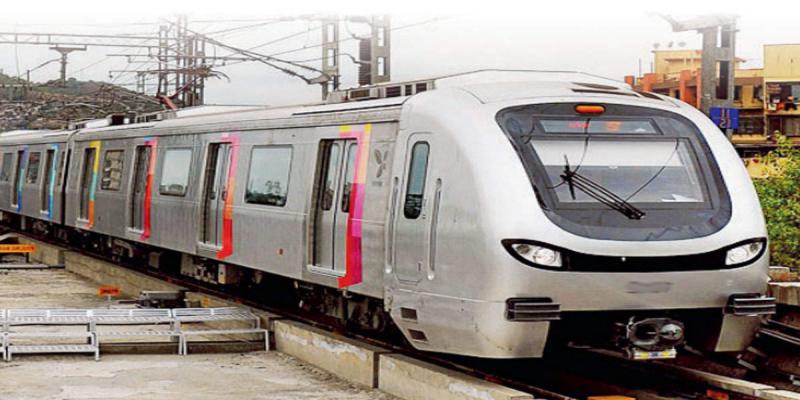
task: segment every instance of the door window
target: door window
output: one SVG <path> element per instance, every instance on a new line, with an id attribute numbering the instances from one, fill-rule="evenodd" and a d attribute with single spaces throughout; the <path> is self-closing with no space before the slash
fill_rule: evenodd
<path id="1" fill-rule="evenodd" d="M 411 158 L 409 164 L 409 170 L 406 194 L 404 204 L 404 216 L 409 219 L 417 219 L 421 213 L 423 203 L 429 151 L 429 144 L 426 142 L 418 142 L 413 146 Z"/>
<path id="2" fill-rule="evenodd" d="M 60 164 L 58 168 L 58 170 L 56 184 L 57 187 L 60 187 L 62 184 L 64 173 L 64 172 L 67 162 L 66 152 L 65 151 L 61 151 L 59 156 Z"/>
<path id="3" fill-rule="evenodd" d="M 347 155 L 345 172 L 344 177 L 343 190 L 341 204 L 341 210 L 345 213 L 349 213 L 351 204 L 350 199 L 353 187 L 353 183 L 355 172 L 354 170 L 357 152 L 357 143 L 351 143 L 347 148 Z"/>
<path id="4" fill-rule="evenodd" d="M 338 143 L 334 143 L 329 146 L 328 160 L 324 175 L 325 176 L 320 208 L 325 211 L 330 210 L 333 204 L 335 193 L 336 183 L 336 178 L 338 170 L 339 160 L 339 153 L 340 147 Z"/>

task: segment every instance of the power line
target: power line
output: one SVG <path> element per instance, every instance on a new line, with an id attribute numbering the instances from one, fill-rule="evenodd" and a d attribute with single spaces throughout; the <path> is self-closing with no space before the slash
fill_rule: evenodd
<path id="1" fill-rule="evenodd" d="M 197 32 L 187 28 L 183 28 L 187 31 L 201 38 L 211 45 L 217 46 L 251 58 L 255 61 L 257 61 L 276 69 L 287 74 L 301 79 L 310 84 L 323 78 L 328 78 L 323 72 L 318 69 L 301 64 L 258 53 L 251 50 L 240 48 L 226 44 Z M 321 74 L 319 78 L 308 78 L 296 72 L 274 64 L 277 63 L 284 63 L 305 70 L 315 72 Z M 171 21 L 167 21 L 169 24 L 174 25 Z"/>
<path id="2" fill-rule="evenodd" d="M 75 71 L 68 75 L 70 77 L 74 77 L 78 74 L 90 68 L 110 60 L 112 58 L 108 57 L 104 57 L 100 59 L 100 60 L 90 64 Z"/>
<path id="3" fill-rule="evenodd" d="M 282 21 L 277 19 L 276 20 L 272 20 L 255 24 L 243 26 L 228 28 L 216 31 L 205 33 L 203 34 L 211 36 L 221 34 L 228 33 L 241 30 L 246 30 L 276 24 L 277 23 Z"/>
<path id="4" fill-rule="evenodd" d="M 321 29 L 321 25 L 313 28 L 308 28 L 304 30 L 291 34 L 263 43 L 253 47 L 248 48 L 250 51 L 258 49 L 290 39 L 296 37 L 303 35 L 306 35 L 317 30 Z"/>
<path id="5" fill-rule="evenodd" d="M 415 23 L 412 23 L 400 26 L 390 29 L 391 32 L 396 32 L 396 31 L 409 28 L 423 25 L 447 19 L 446 18 L 440 17 L 436 17 L 431 19 Z M 323 43 L 313 45 L 295 49 L 283 51 L 274 53 L 268 55 L 272 57 L 289 54 L 301 51 L 308 49 L 318 48 L 323 46 Z M 341 42 L 356 40 L 358 39 L 354 37 L 343 39 L 342 38 Z"/>

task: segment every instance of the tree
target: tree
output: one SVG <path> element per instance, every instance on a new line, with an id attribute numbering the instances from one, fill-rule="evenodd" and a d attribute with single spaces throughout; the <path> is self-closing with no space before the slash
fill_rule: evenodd
<path id="1" fill-rule="evenodd" d="M 765 165 L 766 177 L 754 180 L 754 184 L 759 196 L 766 220 L 770 244 L 770 254 L 773 265 L 786 266 L 795 269 L 800 269 L 800 150 L 792 146 L 791 141 L 783 136 L 776 136 L 778 147 L 763 158 Z"/>

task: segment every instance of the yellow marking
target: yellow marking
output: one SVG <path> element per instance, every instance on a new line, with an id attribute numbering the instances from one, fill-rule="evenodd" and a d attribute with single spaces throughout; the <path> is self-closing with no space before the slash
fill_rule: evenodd
<path id="1" fill-rule="evenodd" d="M 36 244 L 0 244 L 0 253 L 32 253 L 36 251 Z"/>

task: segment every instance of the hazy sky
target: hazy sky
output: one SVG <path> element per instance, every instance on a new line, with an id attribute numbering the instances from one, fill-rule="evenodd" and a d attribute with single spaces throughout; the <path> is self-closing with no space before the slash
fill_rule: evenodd
<path id="1" fill-rule="evenodd" d="M 483 68 L 579 70 L 618 79 L 638 72 L 640 58 L 645 72 L 649 70 L 653 45 L 658 42 L 662 48 L 685 41 L 687 48 L 699 48 L 699 35 L 692 33 L 672 34 L 670 26 L 654 13 L 666 13 L 680 18 L 711 12 L 735 13 L 740 16 L 737 55 L 746 59 L 745 67 L 760 67 L 764 43 L 800 43 L 800 1 L 784 1 L 767 8 L 752 2 L 677 0 L 660 2 L 634 1 L 512 1 L 496 0 L 485 2 L 414 0 L 383 2 L 357 0 L 329 1 L 312 0 L 278 1 L 138 0 L 134 2 L 29 0 L 4 4 L 0 20 L 0 32 L 126 33 L 155 34 L 159 20 L 173 17 L 177 13 L 188 13 L 193 30 L 208 33 L 257 22 L 215 23 L 210 20 L 268 19 L 277 15 L 287 16 L 314 13 L 336 13 L 342 15 L 391 13 L 394 28 L 419 22 L 434 21 L 392 32 L 392 80 L 414 79 Z M 206 103 L 227 104 L 283 104 L 319 100 L 319 89 L 257 62 L 218 67 L 232 80 L 209 80 Z M 304 30 L 309 32 L 260 49 L 267 54 L 318 44 L 321 36 L 314 23 L 301 21 L 280 23 L 214 35 L 218 40 L 240 47 L 249 47 Z M 148 65 L 127 65 L 123 58 L 108 58 L 107 54 L 136 52 L 132 50 L 98 47 L 90 47 L 88 51 L 71 54 L 68 74 L 82 80 L 104 80 L 124 84 L 133 82 L 134 75 L 117 73 L 109 77 L 109 70 L 134 70 Z M 16 75 L 56 57 L 56 53 L 43 46 L 18 46 L 2 44 L 0 48 L 0 69 L 10 75 Z M 52 63 L 32 73 L 32 80 L 44 81 L 58 77 L 58 64 Z M 306 60 L 321 56 L 318 47 L 283 55 L 287 60 Z M 355 66 L 343 58 L 343 85 L 355 85 Z M 354 40 L 342 43 L 344 52 L 357 53 Z M 364 32 L 358 24 L 349 24 L 352 33 Z M 349 36 L 343 25 L 342 37 Z M 216 54 L 229 54 L 224 49 Z M 308 64 L 318 66 L 319 60 Z"/>

